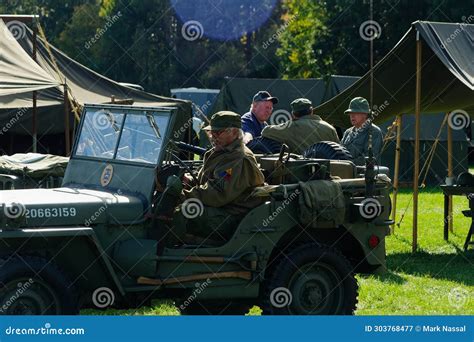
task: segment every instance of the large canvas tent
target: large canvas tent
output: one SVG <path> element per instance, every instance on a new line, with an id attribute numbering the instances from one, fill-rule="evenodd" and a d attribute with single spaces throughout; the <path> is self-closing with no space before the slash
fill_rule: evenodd
<path id="1" fill-rule="evenodd" d="M 342 127 L 347 126 L 346 119 L 343 113 L 354 96 L 363 96 L 371 100 L 371 105 L 378 107 L 374 115 L 376 123 L 384 121 L 397 114 L 397 147 L 400 145 L 401 114 L 415 112 L 414 168 L 413 175 L 413 251 L 417 250 L 418 196 L 418 190 L 420 170 L 420 113 L 447 112 L 463 110 L 472 115 L 474 110 L 474 25 L 466 23 L 441 23 L 416 21 L 394 48 L 363 77 L 336 97 L 324 103 L 315 109 L 315 113 Z M 397 148 L 395 168 L 393 215 L 396 216 L 396 196 L 398 189 L 398 176 L 400 153 Z M 451 128 L 448 128 L 448 176 L 453 177 Z M 452 198 L 448 209 L 452 212 Z M 474 17 L 470 16 L 467 21 L 472 22 Z"/>
<path id="2" fill-rule="evenodd" d="M 156 95 L 131 88 L 123 85 L 95 72 L 72 59 L 56 48 L 48 43 L 27 26 L 16 20 L 18 30 L 14 36 L 0 16 L 0 127 L 9 127 L 1 132 L 1 138 L 11 136 L 2 143 L 5 151 L 5 144 L 11 144 L 11 137 L 20 135 L 32 135 L 36 132 L 39 136 L 65 133 L 65 85 L 67 85 L 69 100 L 81 105 L 85 103 L 104 103 L 111 102 L 113 96 L 115 100 L 132 99 L 134 105 L 146 107 L 173 107 L 178 109 L 178 122 L 186 123 L 191 117 L 191 107 L 190 102 Z M 33 104 L 32 99 L 36 91 L 36 128 L 33 130 Z M 73 120 L 73 114 L 68 114 L 69 120 Z M 23 151 L 9 150 L 10 153 Z M 65 142 L 60 140 L 59 145 Z"/>
<path id="3" fill-rule="evenodd" d="M 416 65 L 416 44 L 418 36 L 422 47 L 421 64 L 421 112 L 426 113 L 448 112 L 457 109 L 463 109 L 474 114 L 474 25 L 461 23 L 446 23 L 424 22 L 419 21 L 414 23 L 408 31 L 392 50 L 379 62 L 373 68 L 374 85 L 372 106 L 384 107 L 382 111 L 377 111 L 374 122 L 380 123 L 395 115 L 415 112 Z M 335 125 L 342 127 L 348 127 L 348 121 L 344 111 L 353 97 L 360 96 L 370 99 L 370 73 L 368 73 L 335 97 L 315 108 L 315 113 L 319 114 Z"/>
<path id="4" fill-rule="evenodd" d="M 230 110 L 240 114 L 246 113 L 249 109 L 254 95 L 260 90 L 267 90 L 274 96 L 278 97 L 279 103 L 274 106 L 274 113 L 270 121 L 271 123 L 280 122 L 279 117 L 282 119 L 289 119 L 290 104 L 295 98 L 304 97 L 310 99 L 315 106 L 335 96 L 341 91 L 355 82 L 359 77 L 345 76 L 332 76 L 327 79 L 292 79 L 288 80 L 278 79 L 231 78 L 225 77 L 224 82 L 213 108 L 212 113 L 221 110 Z"/>

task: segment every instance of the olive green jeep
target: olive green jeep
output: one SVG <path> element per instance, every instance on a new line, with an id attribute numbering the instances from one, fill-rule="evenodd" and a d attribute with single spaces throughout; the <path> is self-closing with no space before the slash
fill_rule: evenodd
<path id="1" fill-rule="evenodd" d="M 262 204 L 243 216 L 231 238 L 221 245 L 195 244 L 167 244 L 167 237 L 174 233 L 173 212 L 179 204 L 171 180 L 182 179 L 185 172 L 196 172 L 202 162 L 198 160 L 181 160 L 184 153 L 172 139 L 183 129 L 176 125 L 177 112 L 175 108 L 143 108 L 113 105 L 85 105 L 73 150 L 61 187 L 50 189 L 0 190 L 0 312 L 4 314 L 77 314 L 81 308 L 128 308 L 148 305 L 155 298 L 171 298 L 183 314 L 242 314 L 255 305 L 261 306 L 264 314 L 352 314 L 357 305 L 358 287 L 354 274 L 382 272 L 385 267 L 385 237 L 389 231 L 390 200 L 388 195 L 389 183 L 382 177 L 376 177 L 371 196 L 366 196 L 366 181 L 351 162 L 305 158 L 285 153 L 259 157 L 260 166 L 266 177 L 266 185 L 255 189 L 253 196 L 262 196 Z M 187 208 L 191 216 L 200 214 L 202 202 Z"/>

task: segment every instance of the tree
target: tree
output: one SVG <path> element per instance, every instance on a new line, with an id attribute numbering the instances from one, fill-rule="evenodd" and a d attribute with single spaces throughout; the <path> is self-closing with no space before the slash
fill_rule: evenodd
<path id="1" fill-rule="evenodd" d="M 56 40 L 56 42 L 66 54 L 80 63 L 85 64 L 94 69 L 98 66 L 97 60 L 99 60 L 101 52 L 100 40 L 101 36 L 98 28 L 104 27 L 104 19 L 99 17 L 99 5 L 87 3 L 75 7 L 71 18 Z"/>
<path id="2" fill-rule="evenodd" d="M 280 59 L 281 73 L 284 78 L 309 78 L 321 76 L 326 64 L 331 60 L 327 58 L 318 58 L 313 48 L 317 38 L 325 34 L 326 28 L 324 24 L 325 10 L 322 3 L 314 1 L 295 1 L 287 0 L 284 4 L 285 13 L 282 18 L 284 23 L 279 29 L 278 39 L 280 46 L 277 51 L 277 55 Z"/>

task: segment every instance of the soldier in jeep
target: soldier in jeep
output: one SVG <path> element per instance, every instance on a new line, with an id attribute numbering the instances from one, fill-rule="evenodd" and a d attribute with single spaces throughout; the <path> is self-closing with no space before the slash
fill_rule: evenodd
<path id="1" fill-rule="evenodd" d="M 251 209 L 261 204 L 261 199 L 249 197 L 254 188 L 264 184 L 264 176 L 260 170 L 253 154 L 248 148 L 243 145 L 240 115 L 229 111 L 222 111 L 213 115 L 209 126 L 203 128 L 209 132 L 213 147 L 204 156 L 204 163 L 197 177 L 198 184 L 191 184 L 192 188 L 183 191 L 184 201 L 180 208 L 178 220 L 187 219 L 186 226 L 186 242 L 213 243 L 228 241 L 242 217 Z M 197 206 L 199 212 L 189 215 L 190 206 Z M 185 182 L 189 184 L 192 180 L 186 176 Z"/>

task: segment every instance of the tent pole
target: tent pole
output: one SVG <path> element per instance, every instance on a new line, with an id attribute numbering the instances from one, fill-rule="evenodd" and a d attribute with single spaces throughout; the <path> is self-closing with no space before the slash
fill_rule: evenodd
<path id="1" fill-rule="evenodd" d="M 32 134 L 33 142 L 32 150 L 35 154 L 37 151 L 37 92 L 33 90 L 33 97 L 32 102 L 33 100 L 32 119 Z M 37 59 L 36 57 L 37 49 L 37 41 L 36 43 L 37 35 L 37 30 L 35 25 L 33 25 L 33 41 L 32 54 L 32 58 L 36 63 Z"/>
<path id="2" fill-rule="evenodd" d="M 37 124 L 36 126 L 37 120 L 37 92 L 33 90 L 33 95 L 32 102 L 33 100 L 32 119 L 32 139 L 33 137 L 32 146 L 32 152 L 35 153 L 37 152 Z"/>
<path id="3" fill-rule="evenodd" d="M 397 130 L 396 145 L 395 153 L 394 176 L 393 190 L 392 213 L 392 220 L 396 223 L 396 218 L 397 198 L 399 187 L 399 166 L 400 160 L 401 138 L 401 133 L 402 117 L 400 113 L 396 117 Z M 391 228 L 393 234 L 395 231 L 395 224 Z"/>
<path id="4" fill-rule="evenodd" d="M 413 229 L 412 252 L 416 252 L 417 248 L 418 228 L 418 188 L 419 166 L 420 142 L 420 124 L 421 90 L 421 59 L 422 47 L 419 33 L 417 30 L 416 37 L 416 86 L 415 109 L 415 139 L 414 162 L 413 189 Z"/>
<path id="5" fill-rule="evenodd" d="M 70 155 L 70 149 L 71 151 L 70 142 L 70 126 L 69 117 L 68 96 L 68 89 L 67 84 L 64 84 L 64 112 L 65 118 L 64 116 L 65 122 L 65 155 L 68 156 Z"/>
<path id="6" fill-rule="evenodd" d="M 448 156 L 448 177 L 453 177 L 453 164 L 452 157 L 453 153 L 452 136 L 452 130 L 450 125 L 448 123 L 447 128 L 447 136 L 448 142 L 447 140 Z M 453 200 L 452 195 L 448 196 L 448 223 L 449 231 L 453 233 Z M 447 117 L 450 113 L 446 113 Z"/>

